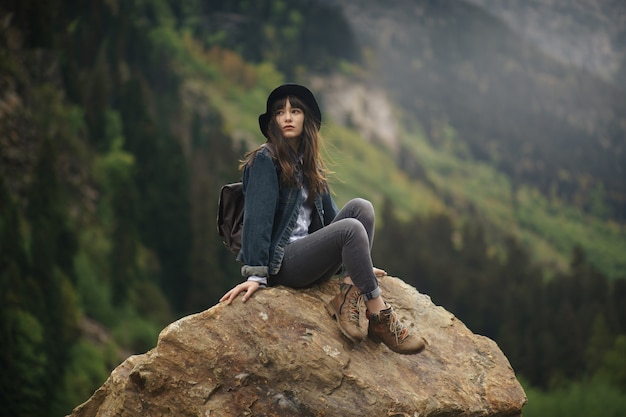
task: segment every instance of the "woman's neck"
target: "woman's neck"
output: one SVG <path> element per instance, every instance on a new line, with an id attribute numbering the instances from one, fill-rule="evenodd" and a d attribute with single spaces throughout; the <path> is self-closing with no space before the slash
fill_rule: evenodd
<path id="1" fill-rule="evenodd" d="M 287 141 L 293 151 L 296 155 L 299 154 L 300 142 L 300 137 L 295 137 L 297 138 L 293 138 L 287 139 Z"/>

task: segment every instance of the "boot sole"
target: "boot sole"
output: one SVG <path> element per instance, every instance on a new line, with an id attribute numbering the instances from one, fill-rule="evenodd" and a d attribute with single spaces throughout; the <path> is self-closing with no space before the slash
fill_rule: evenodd
<path id="1" fill-rule="evenodd" d="M 415 349 L 410 351 L 403 351 L 388 345 L 380 338 L 368 328 L 368 338 L 374 342 L 374 343 L 381 344 L 381 343 L 388 347 L 392 351 L 399 354 L 410 355 L 421 353 L 425 348 L 427 344 L 422 341 L 422 345 Z"/>

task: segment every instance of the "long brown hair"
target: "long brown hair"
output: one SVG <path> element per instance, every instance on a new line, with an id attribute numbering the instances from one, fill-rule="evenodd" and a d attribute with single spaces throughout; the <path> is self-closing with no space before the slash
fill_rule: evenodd
<path id="1" fill-rule="evenodd" d="M 302 158 L 301 168 L 309 191 L 309 201 L 328 190 L 325 164 L 321 155 L 321 137 L 319 133 L 317 121 L 315 121 L 310 110 L 303 101 L 294 96 L 287 96 L 272 103 L 272 116 L 269 121 L 267 132 L 269 137 L 269 141 L 274 147 L 273 152 L 281 168 L 281 184 L 288 186 L 300 186 L 298 179 L 298 167 L 300 163 L 299 158 Z M 297 155 L 284 137 L 275 117 L 276 111 L 285 107 L 287 99 L 291 106 L 302 110 L 304 114 L 303 132 L 300 137 L 300 144 Z M 253 163 L 254 157 L 261 147 L 247 153 L 241 163 L 240 168 Z"/>

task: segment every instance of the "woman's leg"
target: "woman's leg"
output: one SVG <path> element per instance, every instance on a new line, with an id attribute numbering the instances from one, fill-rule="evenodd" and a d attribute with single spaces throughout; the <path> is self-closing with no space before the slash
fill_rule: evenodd
<path id="1" fill-rule="evenodd" d="M 303 287 L 326 280 L 338 273 L 343 264 L 344 270 L 344 283 L 340 285 L 340 292 L 325 306 L 330 314 L 337 319 L 339 327 L 344 335 L 354 342 L 358 342 L 367 336 L 367 330 L 360 326 L 360 317 L 364 298 L 361 294 L 367 294 L 370 303 L 375 300 L 382 304 L 377 311 L 386 308 L 380 297 L 378 282 L 374 273 L 370 254 L 374 235 L 374 211 L 371 203 L 362 199 L 350 200 L 338 214 L 331 224 L 287 246 L 280 271 L 277 275 L 270 277 L 271 285 L 281 284 L 293 287 Z M 356 281 L 356 286 L 352 285 Z"/>
<path id="2" fill-rule="evenodd" d="M 354 199 L 349 202 L 338 214 L 331 224 L 287 246 L 279 273 L 269 279 L 272 285 L 280 284 L 297 288 L 306 286 L 326 280 L 336 274 L 342 265 L 353 282 L 367 300 L 371 300 L 381 295 L 377 279 L 373 271 L 371 256 L 371 250 L 374 234 L 374 211 L 370 202 L 363 199 Z"/>
<path id="3" fill-rule="evenodd" d="M 424 342 L 413 335 L 399 321 L 395 313 L 383 300 L 373 268 L 371 257 L 371 251 L 374 234 L 374 211 L 370 202 L 362 199 L 353 199 L 343 208 L 331 224 L 287 246 L 280 271 L 277 275 L 270 277 L 271 285 L 280 284 L 295 287 L 303 287 L 329 279 L 343 265 L 354 286 L 346 283 L 340 285 L 340 292 L 327 306 L 328 311 L 335 317 L 342 332 L 350 339 L 357 342 L 364 338 L 366 333 L 360 326 L 360 303 L 365 300 L 369 322 L 367 333 L 373 340 L 383 343 L 396 352 L 406 354 L 417 353 L 424 349 Z"/>

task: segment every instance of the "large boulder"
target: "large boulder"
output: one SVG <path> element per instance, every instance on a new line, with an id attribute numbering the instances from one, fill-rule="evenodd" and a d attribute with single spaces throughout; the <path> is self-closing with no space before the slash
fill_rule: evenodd
<path id="1" fill-rule="evenodd" d="M 230 305 L 219 304 L 203 312 L 180 319 L 162 330 L 156 348 L 144 354 L 130 357 L 113 371 L 109 378 L 90 399 L 73 411 L 72 417 L 111 416 L 199 416 L 208 417 L 231 416 L 375 416 L 519 416 L 527 398 L 506 358 L 493 340 L 472 333 L 461 321 L 441 307 L 435 306 L 430 298 L 397 278 L 385 277 L 380 280 L 385 299 L 392 304 L 402 320 L 427 341 L 427 347 L 422 353 L 410 356 L 400 355 L 368 339 L 356 345 L 345 339 L 323 306 L 339 290 L 336 279 L 305 290 L 276 287 L 258 291 L 244 304 L 239 297 Z"/>

